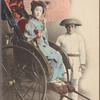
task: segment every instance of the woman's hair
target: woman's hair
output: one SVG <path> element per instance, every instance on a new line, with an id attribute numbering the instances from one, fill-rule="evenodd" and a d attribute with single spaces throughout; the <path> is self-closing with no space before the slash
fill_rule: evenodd
<path id="1" fill-rule="evenodd" d="M 44 12 L 45 6 L 43 2 L 41 1 L 32 1 L 31 4 L 31 9 L 32 13 L 37 6 L 41 6 L 43 9 L 42 15 Z"/>

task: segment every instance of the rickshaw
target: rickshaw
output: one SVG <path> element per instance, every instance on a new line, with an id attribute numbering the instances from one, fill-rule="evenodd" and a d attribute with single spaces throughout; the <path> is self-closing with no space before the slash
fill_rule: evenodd
<path id="1" fill-rule="evenodd" d="M 2 0 L 2 11 L 1 9 L 2 15 L 2 20 L 7 20 L 10 26 L 14 32 L 13 34 L 8 33 L 6 34 L 11 42 L 11 44 L 6 44 L 6 46 L 2 47 L 1 52 L 1 58 L 2 56 L 1 63 L 1 100 L 59 100 L 57 99 L 62 100 L 64 96 L 70 100 L 74 100 L 69 97 L 65 95 L 59 95 L 59 98 L 55 97 L 56 93 L 52 88 L 48 87 L 47 81 L 48 73 L 52 76 L 51 68 L 48 62 L 48 61 L 41 51 L 39 50 L 40 49 L 33 44 L 32 44 L 26 41 L 26 39 L 23 35 L 20 29 L 20 28 L 14 19 L 6 4 L 4 0 Z M 63 62 L 66 68 L 67 76 L 67 80 L 69 83 L 69 74 L 68 70 L 69 68 L 72 72 L 73 71 L 73 67 L 72 69 L 70 62 L 66 53 L 58 46 L 51 42 L 49 42 L 49 45 L 56 50 L 59 51 L 63 58 Z M 85 99 L 90 100 L 90 99 L 81 94 L 76 91 L 73 91 L 76 93 L 80 95 L 85 98 Z M 52 99 L 49 99 L 49 97 L 51 98 L 52 96 Z"/>

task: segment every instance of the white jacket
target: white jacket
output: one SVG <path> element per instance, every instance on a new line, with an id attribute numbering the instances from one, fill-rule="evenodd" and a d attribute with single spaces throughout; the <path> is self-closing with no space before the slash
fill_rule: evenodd
<path id="1" fill-rule="evenodd" d="M 71 35 L 70 36 L 67 32 L 67 34 L 62 34 L 64 35 L 59 36 L 56 42 L 56 44 L 62 48 L 67 54 L 79 54 L 79 56 L 78 57 L 70 56 L 69 57 L 71 63 L 74 71 L 74 78 L 78 78 L 82 76 L 81 72 L 78 71 L 78 70 L 80 66 L 80 64 L 85 64 L 85 49 L 83 40 L 81 36 L 75 33 L 74 33 Z"/>

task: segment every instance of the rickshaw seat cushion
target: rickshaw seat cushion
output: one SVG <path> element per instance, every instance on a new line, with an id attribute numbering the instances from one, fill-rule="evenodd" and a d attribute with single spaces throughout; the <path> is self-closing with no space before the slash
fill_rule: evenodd
<path id="1" fill-rule="evenodd" d="M 26 19 L 22 19 L 18 21 L 17 24 L 18 25 L 21 32 L 22 34 L 24 31 L 26 22 L 29 20 Z M 38 30 L 34 30 L 35 35 L 39 34 L 38 33 Z"/>
<path id="2" fill-rule="evenodd" d="M 22 19 L 18 21 L 17 25 L 19 26 L 21 33 L 23 33 L 25 28 L 25 25 L 28 20 L 26 19 Z"/>

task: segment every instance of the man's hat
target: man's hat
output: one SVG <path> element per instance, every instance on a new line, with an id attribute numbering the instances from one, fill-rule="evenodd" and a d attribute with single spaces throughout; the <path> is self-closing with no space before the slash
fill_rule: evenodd
<path id="1" fill-rule="evenodd" d="M 60 25 L 63 26 L 67 25 L 74 24 L 77 26 L 82 26 L 82 23 L 77 19 L 65 19 L 61 21 Z"/>

